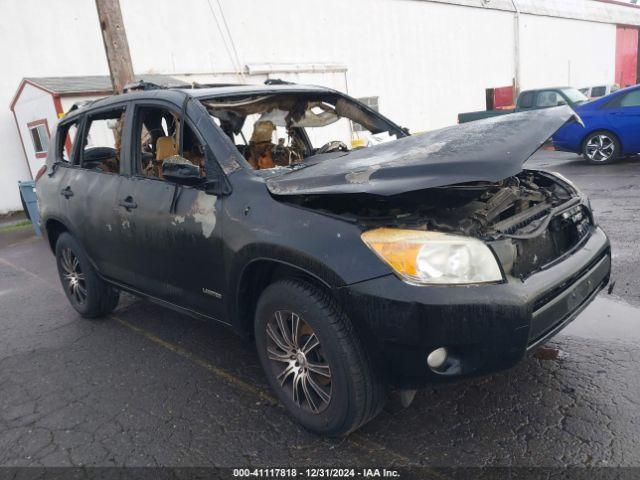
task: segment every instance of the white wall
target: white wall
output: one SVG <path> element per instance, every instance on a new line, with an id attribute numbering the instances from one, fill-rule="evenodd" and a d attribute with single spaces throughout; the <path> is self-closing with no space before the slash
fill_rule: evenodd
<path id="1" fill-rule="evenodd" d="M 529 15 L 522 15 L 520 20 L 521 64 L 521 85 L 522 89 L 567 85 L 578 87 L 614 82 L 615 68 L 616 25 Z"/>
<path id="2" fill-rule="evenodd" d="M 453 1 L 395 0 L 220 0 L 235 45 L 231 45 L 216 0 L 120 0 L 136 74 L 153 73 L 179 74 L 190 71 L 205 75 L 213 71 L 233 71 L 235 66 L 256 63 L 342 63 L 348 68 L 348 92 L 354 96 L 379 96 L 380 111 L 414 131 L 428 130 L 455 123 L 457 112 L 484 109 L 486 88 L 510 85 L 514 74 L 514 14 L 506 0 L 489 3 L 473 0 L 460 3 L 485 5 L 481 8 L 453 5 Z M 93 0 L 67 0 L 58 3 L 45 0 L 4 0 L 0 33 L 0 57 L 3 66 L 0 87 L 0 137 L 4 145 L 0 183 L 0 213 L 20 208 L 15 181 L 29 176 L 13 119 L 8 107 L 22 77 L 109 74 Z M 523 88 L 568 83 L 568 60 L 572 63 L 571 83 L 577 86 L 614 81 L 615 26 L 611 24 L 530 15 L 547 4 L 550 13 L 565 5 L 561 0 L 518 0 L 524 11 L 521 22 L 521 78 Z M 605 19 L 609 17 L 590 10 L 637 13 L 634 9 L 583 0 L 572 0 L 571 12 Z M 310 80 L 333 83 L 338 80 L 320 74 Z"/>
<path id="3" fill-rule="evenodd" d="M 49 131 L 51 134 L 57 122 L 57 114 L 52 95 L 44 91 L 29 84 L 26 84 L 14 108 L 17 122 L 20 132 L 31 171 L 31 174 L 34 179 L 37 172 L 45 162 L 45 158 L 36 158 L 35 150 L 29 129 L 27 124 L 36 120 L 46 119 Z M 22 161 L 25 162 L 24 155 Z"/>
<path id="4" fill-rule="evenodd" d="M 22 209 L 16 181 L 29 179 L 29 173 L 15 123 L 9 105 L 23 77 L 42 76 L 108 74 L 108 67 L 104 53 L 99 24 L 94 2 L 85 0 L 66 0 L 62 2 L 42 0 L 3 0 L 2 5 L 2 22 L 0 28 L 0 60 L 3 68 L 0 77 L 0 138 L 3 148 L 0 163 L 0 213 Z"/>
<path id="5" fill-rule="evenodd" d="M 484 108 L 484 87 L 511 85 L 513 73 L 513 15 L 509 12 L 480 9 L 411 0 L 328 0 L 320 1 L 274 0 L 269 1 L 235 0 L 221 3 L 242 64 L 257 62 L 338 62 L 347 65 L 349 93 L 355 96 L 380 96 L 380 110 L 411 130 L 432 129 L 455 122 L 457 111 Z M 205 72 L 213 69 L 232 70 L 234 62 L 217 27 L 207 0 L 194 0 L 185 8 L 184 3 L 167 0 L 122 0 L 121 4 L 136 72 L 153 71 L 158 73 L 185 72 Z M 175 31 L 179 17 L 187 19 L 189 34 L 183 37 Z M 213 11 L 220 18 L 217 8 Z"/>

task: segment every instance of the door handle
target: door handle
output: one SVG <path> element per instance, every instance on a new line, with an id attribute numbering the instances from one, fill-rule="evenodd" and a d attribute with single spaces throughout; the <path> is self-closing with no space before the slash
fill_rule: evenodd
<path id="1" fill-rule="evenodd" d="M 130 195 L 125 198 L 126 199 L 120 200 L 119 205 L 120 206 L 126 209 L 128 211 L 137 208 L 137 204 Z"/>
<path id="2" fill-rule="evenodd" d="M 67 187 L 60 191 L 61 195 L 68 199 L 69 198 L 73 196 L 74 194 L 69 185 Z"/>

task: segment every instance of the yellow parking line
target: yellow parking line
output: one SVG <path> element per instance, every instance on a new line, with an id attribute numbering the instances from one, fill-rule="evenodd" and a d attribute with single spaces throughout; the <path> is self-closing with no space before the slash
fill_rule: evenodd
<path id="1" fill-rule="evenodd" d="M 273 405 L 279 404 L 276 398 L 259 388 L 252 385 L 245 381 L 238 378 L 229 372 L 214 365 L 204 359 L 177 345 L 164 340 L 154 334 L 131 323 L 117 316 L 111 315 L 113 319 L 122 325 L 155 343 L 175 353 L 180 356 L 193 362 L 216 376 L 246 392 L 253 394 L 265 401 Z"/>
<path id="2" fill-rule="evenodd" d="M 191 361 L 230 384 L 248 393 L 256 395 L 261 399 L 272 405 L 281 405 L 275 397 L 261 389 L 252 385 L 229 372 L 216 366 L 199 356 L 194 354 L 180 346 L 162 339 L 156 335 L 117 316 L 111 315 L 113 319 L 125 327 L 144 337 L 158 345 L 171 351 L 182 357 Z M 357 433 L 353 433 L 348 437 L 347 441 L 359 448 L 371 453 L 379 451 L 391 457 L 403 466 L 415 465 L 415 463 L 403 455 L 393 451 L 384 446 Z M 445 478 L 439 475 L 434 478 Z M 438 472 L 430 472 L 435 476 Z"/>
<path id="3" fill-rule="evenodd" d="M 158 345 L 182 357 L 191 361 L 230 384 L 248 393 L 255 395 L 269 404 L 279 406 L 280 404 L 275 397 L 261 389 L 235 376 L 231 373 L 210 363 L 201 357 L 192 353 L 180 346 L 164 340 L 156 335 L 117 316 L 111 314 L 111 318 L 130 330 L 144 337 Z M 407 457 L 384 446 L 356 432 L 349 435 L 347 441 L 357 447 L 369 453 L 382 452 L 392 458 L 402 466 L 411 466 L 417 464 Z M 36 274 L 14 264 L 4 258 L 0 257 L 0 262 L 37 280 L 44 284 L 50 289 L 62 293 L 58 288 L 54 287 Z M 446 477 L 434 471 L 428 471 L 433 478 L 446 479 Z"/>

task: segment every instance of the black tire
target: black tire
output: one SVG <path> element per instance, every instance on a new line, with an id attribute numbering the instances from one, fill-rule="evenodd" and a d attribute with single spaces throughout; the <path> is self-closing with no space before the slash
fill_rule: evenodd
<path id="1" fill-rule="evenodd" d="M 603 165 L 613 163 L 619 158 L 621 151 L 620 143 L 617 137 L 610 132 L 604 130 L 601 130 L 590 133 L 584 140 L 582 146 L 582 154 L 586 161 L 595 165 Z"/>
<path id="2" fill-rule="evenodd" d="M 58 237 L 55 250 L 57 267 L 61 283 L 68 300 L 74 308 L 83 318 L 97 318 L 111 313 L 117 306 L 119 299 L 119 290 L 109 285 L 98 276 L 84 251 L 75 238 L 65 231 Z M 70 272 L 69 265 L 77 265 L 77 272 Z M 71 286 L 72 280 L 76 288 Z M 75 273 L 75 277 L 70 277 Z"/>
<path id="3" fill-rule="evenodd" d="M 302 280 L 296 279 L 284 279 L 271 284 L 262 294 L 257 304 L 255 320 L 255 335 L 258 354 L 270 385 L 292 416 L 306 428 L 316 433 L 331 436 L 344 436 L 360 427 L 379 413 L 385 401 L 385 389 L 357 335 L 351 323 L 334 298 L 328 293 Z M 314 333 L 319 341 L 318 350 L 307 353 L 327 364 L 330 370 L 330 379 L 325 379 L 315 374 L 318 381 L 325 380 L 324 388 L 330 391 L 330 399 L 314 412 L 306 396 L 299 402 L 294 401 L 293 385 L 296 372 L 290 376 L 291 384 L 281 385 L 277 378 L 279 371 L 294 366 L 283 362 L 290 360 L 273 361 L 273 333 L 267 333 L 267 325 L 273 326 L 276 319 L 276 312 L 292 313 L 288 325 L 293 325 L 293 314 L 298 315 L 301 321 L 300 345 L 305 341 L 302 333 L 306 328 L 307 342 Z M 312 376 L 311 367 L 307 371 L 307 365 L 315 365 L 309 361 L 303 369 L 303 375 Z M 316 403 L 322 403 L 322 398 L 311 393 Z M 298 387 L 302 393 L 306 392 L 300 379 Z"/>

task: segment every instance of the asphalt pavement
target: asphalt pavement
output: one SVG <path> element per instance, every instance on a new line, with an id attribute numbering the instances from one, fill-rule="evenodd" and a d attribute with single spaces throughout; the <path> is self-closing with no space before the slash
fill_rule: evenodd
<path id="1" fill-rule="evenodd" d="M 610 166 L 590 166 L 574 155 L 542 151 L 526 165 L 561 172 L 590 195 L 597 220 L 612 238 L 615 285 L 612 296 L 604 292 L 563 334 L 552 341 L 553 351 L 543 359 L 527 358 L 510 371 L 421 390 L 410 408 L 393 414 L 385 412 L 345 440 L 326 439 L 307 432 L 290 419 L 269 390 L 253 348 L 224 327 L 214 326 L 126 295 L 115 313 L 107 319 L 92 321 L 79 318 L 62 293 L 50 248 L 26 227 L 0 230 L 0 466 L 9 466 L 358 466 L 424 466 L 428 467 L 531 466 L 640 466 L 640 377 L 637 372 L 640 359 L 640 247 L 640 159 L 626 160 Z"/>

